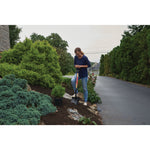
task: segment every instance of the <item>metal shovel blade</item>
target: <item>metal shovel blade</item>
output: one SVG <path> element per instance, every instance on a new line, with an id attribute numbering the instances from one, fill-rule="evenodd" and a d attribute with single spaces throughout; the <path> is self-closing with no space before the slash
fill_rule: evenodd
<path id="1" fill-rule="evenodd" d="M 78 97 L 72 97 L 72 98 L 71 102 L 75 104 L 76 105 L 79 103 L 79 99 L 81 98 Z"/>

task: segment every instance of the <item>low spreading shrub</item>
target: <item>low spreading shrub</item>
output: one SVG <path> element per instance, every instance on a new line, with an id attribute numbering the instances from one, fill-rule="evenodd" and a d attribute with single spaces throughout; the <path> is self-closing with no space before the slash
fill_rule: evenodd
<path id="1" fill-rule="evenodd" d="M 40 120 L 40 117 L 49 113 L 54 112 L 56 111 L 56 107 L 53 106 L 51 97 L 48 96 L 34 91 L 27 91 L 27 80 L 16 78 L 15 75 L 8 75 L 6 76 L 0 80 L 0 125 L 18 125 L 16 124 L 25 125 L 35 125 L 39 124 Z"/>
<path id="2" fill-rule="evenodd" d="M 56 85 L 52 90 L 51 95 L 58 98 L 62 98 L 65 93 L 65 88 L 60 85 Z"/>

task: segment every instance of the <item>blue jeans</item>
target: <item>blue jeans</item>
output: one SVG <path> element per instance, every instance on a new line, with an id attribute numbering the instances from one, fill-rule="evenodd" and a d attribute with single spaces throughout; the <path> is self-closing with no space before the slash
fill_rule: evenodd
<path id="1" fill-rule="evenodd" d="M 84 93 L 84 101 L 87 102 L 88 98 L 88 91 L 87 87 L 88 77 L 83 77 L 85 78 L 78 78 L 82 80 L 82 84 Z M 77 74 L 75 74 L 71 80 L 71 83 L 74 91 L 75 93 L 76 87 L 76 78 Z M 77 92 L 78 94 L 78 91 Z"/>

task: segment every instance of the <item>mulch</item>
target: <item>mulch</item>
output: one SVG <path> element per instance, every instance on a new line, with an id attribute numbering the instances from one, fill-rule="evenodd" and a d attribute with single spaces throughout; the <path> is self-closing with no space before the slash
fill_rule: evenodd
<path id="1" fill-rule="evenodd" d="M 80 114 L 88 118 L 90 117 L 92 121 L 94 121 L 99 125 L 101 125 L 102 124 L 101 117 L 94 114 L 89 111 L 88 108 L 90 106 L 84 106 L 84 105 L 79 103 L 78 105 L 73 104 L 70 100 L 63 98 L 63 105 L 61 106 L 57 106 L 57 108 L 58 112 L 54 113 L 50 113 L 45 116 L 42 116 L 41 119 L 42 124 L 49 125 L 79 125 L 79 122 L 71 119 L 68 117 L 69 113 L 67 112 L 67 108 L 73 108 L 77 109 Z M 38 92 L 49 95 L 50 97 L 51 95 L 51 89 L 38 86 L 31 86 L 31 89 Z M 73 94 L 73 91 L 69 89 L 66 88 L 66 92 L 70 94 Z M 88 105 L 91 105 L 89 102 Z"/>

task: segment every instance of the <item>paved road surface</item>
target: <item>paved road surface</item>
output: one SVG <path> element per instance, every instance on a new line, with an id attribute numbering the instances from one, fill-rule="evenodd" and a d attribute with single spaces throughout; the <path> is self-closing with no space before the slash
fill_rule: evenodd
<path id="1" fill-rule="evenodd" d="M 101 108 L 102 110 L 101 114 L 102 114 L 104 124 L 111 125 L 142 125 L 149 124 L 150 126 L 150 88 L 149 88 L 134 84 L 124 81 L 108 77 L 104 77 L 100 76 L 102 77 L 98 77 L 97 82 L 95 88 L 96 91 L 100 96 L 102 100 Z"/>

